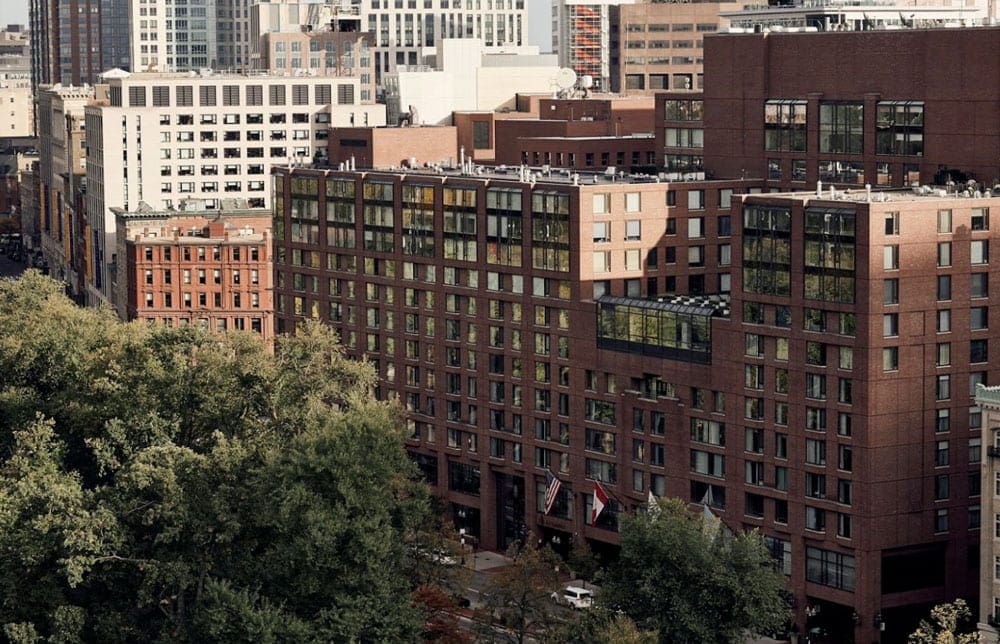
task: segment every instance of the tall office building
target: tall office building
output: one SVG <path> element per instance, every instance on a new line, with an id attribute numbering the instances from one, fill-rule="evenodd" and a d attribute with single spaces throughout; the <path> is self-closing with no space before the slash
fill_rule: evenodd
<path id="1" fill-rule="evenodd" d="M 219 0 L 129 0 L 130 42 L 130 52 L 136 71 L 167 72 L 181 72 L 217 67 L 218 31 L 226 24 L 227 29 L 233 25 L 219 20 L 216 11 Z"/>
<path id="2" fill-rule="evenodd" d="M 35 90 L 42 84 L 80 85 L 97 82 L 99 74 L 113 67 L 128 69 L 129 65 L 128 49 L 128 0 L 31 0 L 30 11 L 32 86 Z"/>

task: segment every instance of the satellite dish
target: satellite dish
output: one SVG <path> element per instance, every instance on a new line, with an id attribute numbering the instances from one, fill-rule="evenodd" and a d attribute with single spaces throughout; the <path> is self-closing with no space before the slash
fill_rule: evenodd
<path id="1" fill-rule="evenodd" d="M 575 71 L 569 68 L 561 68 L 558 72 L 554 80 L 555 85 L 563 90 L 569 89 L 573 87 L 577 80 L 577 75 Z"/>
<path id="2" fill-rule="evenodd" d="M 594 83 L 594 78 L 590 75 L 585 75 L 581 77 L 581 81 L 580 83 L 581 87 L 585 89 L 589 89 L 593 87 Z"/>

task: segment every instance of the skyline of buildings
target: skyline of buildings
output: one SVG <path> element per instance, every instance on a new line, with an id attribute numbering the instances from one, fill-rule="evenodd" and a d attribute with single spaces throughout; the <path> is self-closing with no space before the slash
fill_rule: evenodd
<path id="1" fill-rule="evenodd" d="M 853 8 L 817 19 L 806 4 L 765 10 L 710 3 L 557 2 L 553 9 L 563 64 L 594 80 L 593 88 L 567 86 L 555 57 L 522 45 L 527 9 L 517 0 L 366 0 L 325 9 L 312 2 L 217 3 L 130 0 L 132 65 L 161 72 L 111 70 L 92 85 L 83 80 L 110 51 L 85 44 L 111 22 L 95 0 L 72 0 L 87 19 L 68 19 L 51 0 L 34 0 L 33 25 L 49 35 L 31 43 L 35 68 L 80 80 L 54 84 L 37 95 L 41 158 L 26 185 L 30 240 L 81 304 L 113 303 L 122 318 L 255 331 L 267 340 L 309 317 L 335 325 L 348 353 L 376 364 L 380 398 L 398 398 L 406 411 L 409 451 L 460 529 L 490 549 L 503 549 L 532 530 L 563 553 L 580 536 L 603 554 L 614 551 L 616 517 L 655 494 L 708 504 L 733 528 L 761 529 L 796 598 L 795 623 L 802 631 L 825 627 L 840 641 L 897 641 L 933 603 L 988 592 L 992 542 L 979 526 L 996 518 L 982 447 L 993 457 L 975 386 L 1000 384 L 990 349 L 997 225 L 989 222 L 1000 174 L 1000 28 L 956 26 L 985 16 L 982 6 L 917 6 L 913 16 L 856 16 Z M 547 469 L 563 481 L 551 513 L 539 512 Z M 595 480 L 613 497 L 598 522 L 589 521 Z M 1000 599 L 981 597 L 982 619 L 997 621 Z M 594 88 L 620 90 L 621 96 L 587 95 Z"/>

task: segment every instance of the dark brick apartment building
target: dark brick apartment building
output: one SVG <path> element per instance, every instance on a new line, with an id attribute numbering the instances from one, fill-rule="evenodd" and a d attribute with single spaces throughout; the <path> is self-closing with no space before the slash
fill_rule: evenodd
<path id="1" fill-rule="evenodd" d="M 822 629 L 833 642 L 900 642 L 933 603 L 977 594 L 981 513 L 982 415 L 972 396 L 976 383 L 996 383 L 990 283 L 996 284 L 994 178 L 1000 175 L 1000 29 L 707 36 L 705 93 L 658 97 L 658 138 L 671 178 L 702 170 L 719 180 L 681 182 L 540 170 L 339 171 L 276 170 L 276 331 L 286 331 L 307 315 L 338 327 L 349 353 L 373 360 L 382 378 L 379 395 L 399 398 L 407 411 L 410 453 L 448 506 L 455 524 L 490 548 L 501 548 L 531 530 L 561 550 L 581 538 L 600 550 L 614 550 L 618 513 L 643 504 L 650 493 L 710 503 L 730 527 L 761 529 L 794 593 L 796 630 Z M 611 507 L 590 525 L 593 481 L 601 481 L 612 497 Z M 564 481 L 551 513 L 541 512 L 546 468 Z M 957 184 L 940 190 L 901 188 L 936 179 Z"/>

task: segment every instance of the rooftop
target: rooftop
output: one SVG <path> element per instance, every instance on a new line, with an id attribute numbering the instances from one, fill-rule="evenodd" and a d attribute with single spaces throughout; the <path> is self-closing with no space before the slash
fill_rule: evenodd
<path id="1" fill-rule="evenodd" d="M 1000 184 L 990 189 L 971 182 L 964 185 L 931 186 L 927 185 L 915 186 L 908 189 L 876 190 L 868 186 L 852 189 L 842 189 L 831 186 L 824 189 L 821 181 L 814 192 L 761 193 L 752 196 L 759 197 L 798 200 L 806 203 L 817 201 L 847 203 L 909 203 L 936 200 L 953 201 L 957 199 L 983 199 L 1000 198 Z"/>
<path id="2" fill-rule="evenodd" d="M 467 178 L 471 179 L 517 181 L 528 183 L 589 186 L 597 185 L 665 183 L 686 181 L 703 183 L 710 182 L 729 186 L 741 182 L 735 179 L 721 180 L 708 180 L 703 172 L 673 173 L 662 172 L 650 173 L 628 173 L 613 166 L 601 172 L 574 172 L 568 169 L 545 166 L 490 166 L 478 165 L 468 161 L 455 168 L 453 159 L 444 159 L 441 163 L 418 167 L 352 168 L 349 162 L 342 163 L 335 167 L 322 165 L 302 166 L 302 168 L 323 171 L 349 171 L 404 175 L 430 178 L 434 177 Z M 276 166 L 272 169 L 279 172 L 301 169 L 294 166 Z M 756 185 L 760 182 L 747 179 L 744 183 Z"/>

